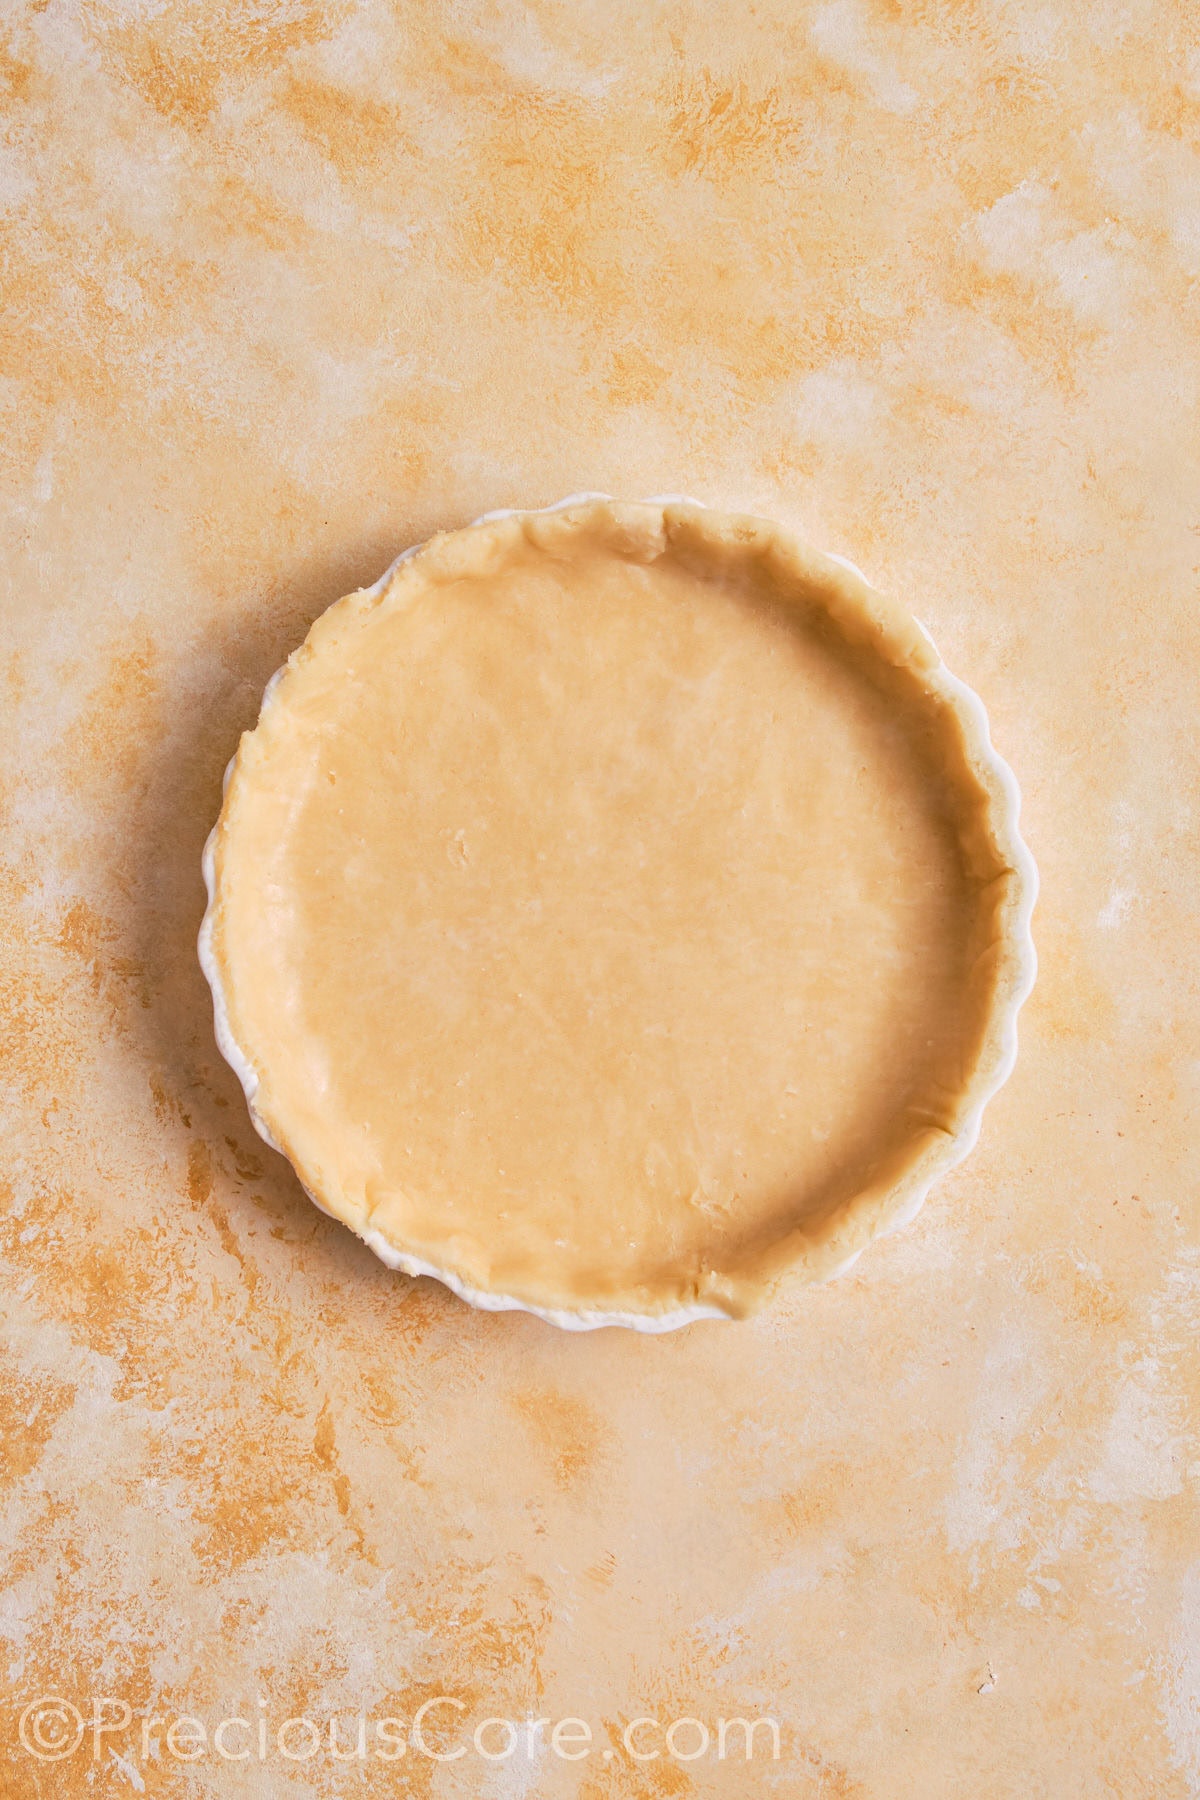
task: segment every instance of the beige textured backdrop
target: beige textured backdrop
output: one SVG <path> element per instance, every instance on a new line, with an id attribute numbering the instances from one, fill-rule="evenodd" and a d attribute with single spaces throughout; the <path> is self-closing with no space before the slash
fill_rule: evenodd
<path id="1" fill-rule="evenodd" d="M 1062 7 L 949 0 L 396 4 L 362 0 L 14 0 L 0 22 L 3 546 L 3 1419 L 0 1791 L 9 1795 L 630 1797 L 831 1800 L 1173 1800 L 1200 1793 L 1200 1595 L 1196 993 L 1200 49 L 1182 0 L 1098 0 Z M 785 518 L 907 600 L 985 703 L 1024 789 L 1026 834 L 1042 871 L 1040 984 L 1024 1015 L 1022 1058 L 972 1160 L 937 1191 L 918 1223 L 827 1289 L 794 1293 L 754 1323 L 700 1327 L 662 1341 L 472 1314 L 435 1286 L 393 1276 L 315 1210 L 249 1129 L 238 1087 L 217 1056 L 193 945 L 203 903 L 198 864 L 226 761 L 268 675 L 323 607 L 431 529 L 587 486 L 630 496 L 669 489 Z M 592 1720 L 591 1757 L 352 1764 L 142 1756 L 139 1715 L 268 1718 L 398 1714 L 441 1692 L 484 1714 Z M 604 1757 L 632 1716 L 778 1717 L 781 1761 Z M 42 1693 L 125 1698 L 134 1724 L 51 1765 L 21 1748 L 17 1718 Z"/>

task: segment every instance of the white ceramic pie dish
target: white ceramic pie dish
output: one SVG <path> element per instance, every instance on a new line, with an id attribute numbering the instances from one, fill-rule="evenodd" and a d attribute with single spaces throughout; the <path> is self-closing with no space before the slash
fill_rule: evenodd
<path id="1" fill-rule="evenodd" d="M 978 696 L 938 660 L 936 674 L 941 694 L 950 695 L 971 741 L 973 761 L 989 773 L 992 788 L 1003 796 L 1002 836 L 1017 882 L 1018 900 L 1007 921 L 1007 949 L 1017 971 L 991 1021 L 992 1040 L 998 1047 L 984 1076 L 974 1081 L 970 1106 L 946 1142 L 929 1177 L 907 1191 L 904 1206 L 872 1235 L 882 1235 L 912 1221 L 937 1178 L 966 1157 L 978 1139 L 984 1108 L 1011 1072 L 1017 1055 L 1017 1015 L 1032 986 L 1037 966 L 1030 925 L 1037 889 L 1037 870 L 1019 832 L 1020 794 L 1012 771 L 992 746 L 986 712 Z M 450 1269 L 400 1249 L 377 1230 L 361 1230 L 363 1241 L 385 1264 L 412 1276 L 429 1276 L 443 1283 L 471 1306 L 488 1311 L 525 1310 L 565 1330 L 587 1330 L 616 1325 L 651 1333 L 670 1331 L 705 1318 L 724 1319 L 734 1315 L 714 1304 L 693 1304 L 658 1313 L 550 1308 L 468 1284 Z M 199 961 L 212 991 L 216 1042 L 241 1082 L 254 1128 L 272 1148 L 286 1155 L 257 1107 L 260 1075 L 235 1039 L 212 938 L 217 888 L 215 825 L 205 845 L 203 865 L 208 901 L 198 940 Z M 401 553 L 366 594 L 383 595 L 397 567 L 425 548 L 419 543 Z M 595 493 L 573 494 L 551 507 L 525 511 L 551 513 L 611 497 Z M 703 503 L 682 495 L 654 495 L 645 503 L 682 505 L 703 510 Z M 260 722 L 272 704 L 286 664 L 266 684 L 260 710 Z M 824 1270 L 825 1279 L 846 1270 L 861 1253 L 861 1247 Z M 516 508 L 481 515 L 474 525 L 517 516 Z M 301 1184 L 319 1209 L 337 1217 L 308 1184 Z M 854 564 L 832 554 L 829 559 L 866 581 Z M 226 767 L 226 787 L 236 758 Z"/>

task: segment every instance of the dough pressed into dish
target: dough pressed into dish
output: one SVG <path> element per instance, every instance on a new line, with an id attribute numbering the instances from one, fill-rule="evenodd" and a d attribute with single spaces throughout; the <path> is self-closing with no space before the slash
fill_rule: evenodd
<path id="1" fill-rule="evenodd" d="M 1012 1066 L 1015 1013 L 1032 979 L 1033 868 L 1016 832 L 1016 786 L 991 749 L 980 703 L 946 671 L 924 630 L 847 565 L 811 550 L 776 524 L 680 502 L 622 504 L 588 497 L 549 511 L 491 517 L 410 552 L 380 583 L 329 608 L 268 690 L 257 727 L 243 736 L 206 858 L 211 900 L 201 939 L 223 1050 L 240 1072 L 258 1129 L 288 1156 L 310 1196 L 396 1266 L 437 1275 L 478 1305 L 527 1307 L 568 1326 L 620 1322 L 652 1328 L 751 1310 L 784 1275 L 819 1280 L 915 1211 L 933 1179 L 971 1147 L 984 1102 Z"/>

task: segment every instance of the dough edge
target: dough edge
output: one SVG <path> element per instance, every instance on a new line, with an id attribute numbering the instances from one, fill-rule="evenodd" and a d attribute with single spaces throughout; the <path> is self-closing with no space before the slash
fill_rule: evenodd
<path id="1" fill-rule="evenodd" d="M 985 1108 L 1010 1075 L 1017 1059 L 1017 1014 L 1035 983 L 1037 960 L 1030 926 L 1038 888 L 1037 868 L 1019 830 L 1020 792 L 1013 772 L 991 743 L 988 717 L 979 695 L 946 668 L 927 630 L 898 603 L 879 593 L 848 558 L 814 549 L 785 526 L 759 516 L 723 512 L 689 496 L 665 493 L 627 504 L 591 491 L 574 493 L 548 507 L 489 511 L 458 530 L 439 533 L 400 552 L 376 582 L 327 608 L 321 619 L 350 602 L 367 607 L 383 599 L 402 566 L 500 521 L 535 520 L 581 508 L 659 513 L 659 527 L 693 528 L 709 548 L 755 548 L 820 590 L 824 607 L 847 637 L 871 640 L 885 658 L 918 666 L 927 691 L 946 706 L 961 730 L 963 759 L 985 795 L 983 829 L 990 846 L 1006 866 L 1007 891 L 995 910 L 996 971 L 991 1009 L 960 1122 L 952 1134 L 936 1127 L 917 1139 L 905 1167 L 849 1200 L 821 1237 L 798 1231 L 781 1240 L 771 1266 L 751 1293 L 745 1283 L 713 1283 L 720 1298 L 644 1311 L 555 1308 L 468 1284 L 452 1269 L 408 1252 L 371 1227 L 362 1227 L 329 1205 L 292 1169 L 313 1205 L 352 1229 L 385 1265 L 414 1277 L 431 1276 L 479 1311 L 524 1311 L 564 1330 L 584 1331 L 613 1326 L 658 1334 L 705 1319 L 736 1319 L 758 1309 L 790 1272 L 806 1282 L 829 1280 L 849 1270 L 869 1243 L 912 1222 L 937 1180 L 969 1155 L 978 1140 Z M 214 935 L 218 900 L 216 853 L 224 805 L 205 843 L 201 863 L 208 898 L 197 945 L 200 964 L 212 992 L 216 1045 L 241 1082 L 254 1128 L 270 1147 L 292 1162 L 257 1105 L 260 1077 L 233 1035 Z M 262 724 L 292 663 L 306 652 L 312 632 L 266 683 L 256 724 Z M 237 768 L 240 745 L 223 772 L 223 801 Z"/>

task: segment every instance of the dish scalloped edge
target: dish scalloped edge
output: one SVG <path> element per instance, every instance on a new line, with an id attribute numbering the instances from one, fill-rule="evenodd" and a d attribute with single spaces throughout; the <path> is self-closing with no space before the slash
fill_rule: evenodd
<path id="1" fill-rule="evenodd" d="M 979 1083 L 971 1106 L 928 1179 L 915 1188 L 904 1207 L 874 1235 L 888 1235 L 913 1221 L 938 1179 L 968 1156 L 977 1143 L 986 1106 L 1013 1072 L 1018 1051 L 1017 1016 L 1035 981 L 1037 961 L 1030 924 L 1038 890 L 1037 868 L 1019 832 L 1021 793 L 1012 770 L 993 746 L 985 706 L 973 689 L 947 669 L 939 654 L 935 674 L 969 727 L 974 756 L 994 776 L 1005 801 L 1003 822 L 1020 896 L 1008 934 L 1018 969 L 1002 1011 L 993 1022 L 1000 1050 L 987 1079 Z M 586 1331 L 613 1326 L 656 1335 L 705 1319 L 730 1320 L 734 1315 L 715 1305 L 697 1304 L 658 1314 L 544 1308 L 515 1297 L 469 1286 L 452 1271 L 397 1249 L 378 1230 L 357 1234 L 384 1264 L 413 1277 L 425 1276 L 437 1280 L 472 1307 L 485 1311 L 523 1311 L 567 1331 Z M 207 837 L 202 857 L 207 903 L 198 938 L 198 960 L 212 992 L 216 1045 L 240 1081 L 255 1131 L 275 1152 L 285 1154 L 256 1107 L 259 1076 L 234 1039 L 212 941 L 216 896 L 215 851 L 217 823 Z M 585 490 L 543 508 L 505 508 L 484 513 L 462 529 L 518 515 L 556 512 L 588 502 L 612 500 L 609 494 Z M 425 540 L 402 551 L 363 593 L 382 596 L 397 568 L 424 548 Z M 678 504 L 707 510 L 706 504 L 688 495 L 653 494 L 637 504 Z M 265 685 L 259 712 L 260 722 L 287 666 L 285 661 Z M 859 1248 L 829 1269 L 822 1279 L 832 1279 L 848 1270 L 863 1252 Z M 840 554 L 823 554 L 871 586 L 858 566 Z M 330 1218 L 336 1216 L 302 1180 L 300 1184 L 312 1203 Z M 226 765 L 221 792 L 227 789 L 237 753 Z M 936 655 L 936 646 L 924 626 L 916 622 Z"/>

